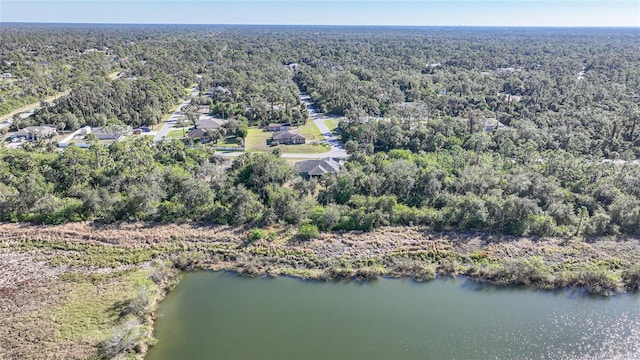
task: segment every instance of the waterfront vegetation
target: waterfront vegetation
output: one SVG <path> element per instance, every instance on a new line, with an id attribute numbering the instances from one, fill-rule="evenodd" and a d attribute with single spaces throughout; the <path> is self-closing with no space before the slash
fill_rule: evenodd
<path id="1" fill-rule="evenodd" d="M 208 106 L 212 115 L 230 120 L 245 134 L 247 152 L 232 160 L 218 155 L 209 143 L 188 145 L 180 141 L 157 143 L 150 137 L 139 136 L 105 146 L 57 148 L 55 142 L 38 140 L 17 149 L 0 148 L 0 263 L 3 267 L 0 306 L 0 351 L 0 358 L 101 357 L 142 354 L 149 342 L 156 303 L 184 269 L 232 270 L 247 276 L 288 275 L 317 279 L 352 278 L 367 280 L 382 276 L 410 277 L 418 281 L 461 275 L 491 284 L 532 286 L 544 289 L 572 287 L 593 294 L 609 295 L 640 288 L 640 165 L 640 133 L 638 33 L 628 29 L 478 29 L 474 30 L 190 27 L 40 26 L 2 25 L 2 72 L 11 72 L 15 81 L 2 81 L 3 114 L 30 100 L 69 90 L 53 104 L 43 100 L 34 115 L 24 119 L 15 116 L 10 131 L 45 122 L 68 132 L 86 125 L 157 125 L 185 94 L 183 90 L 197 82 L 200 91 L 193 104 Z M 265 124 L 289 121 L 308 138 L 320 137 L 297 94 L 308 93 L 320 111 L 341 117 L 328 125 L 339 133 L 350 156 L 339 173 L 305 180 L 279 154 L 284 152 L 319 153 L 329 150 L 325 144 L 266 147 Z M 486 122 L 503 125 L 500 129 L 487 129 Z"/>
<path id="2" fill-rule="evenodd" d="M 72 357 L 144 353 L 147 344 L 152 343 L 151 330 L 157 303 L 178 279 L 180 271 L 197 269 L 230 270 L 245 276 L 270 276 L 285 275 L 319 280 L 342 279 L 373 280 L 380 276 L 409 277 L 417 281 L 427 281 L 439 276 L 465 276 L 472 280 L 500 286 L 516 285 L 550 289 L 571 287 L 590 294 L 611 295 L 624 291 L 636 291 L 640 282 L 638 238 L 601 238 L 594 242 L 579 238 L 569 239 L 501 236 L 482 233 L 437 232 L 424 227 L 386 227 L 367 232 L 320 232 L 315 225 L 255 227 L 206 226 L 147 223 L 128 223 L 100 224 L 83 222 L 56 226 L 38 226 L 22 224 L 2 224 L 1 259 L 4 263 L 3 278 L 12 280 L 2 291 L 0 307 L 5 315 L 0 324 L 0 348 L 6 358 L 46 358 L 48 354 L 68 354 Z"/>

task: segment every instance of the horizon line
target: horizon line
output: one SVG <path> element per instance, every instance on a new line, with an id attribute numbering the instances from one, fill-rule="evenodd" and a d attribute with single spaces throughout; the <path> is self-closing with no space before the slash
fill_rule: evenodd
<path id="1" fill-rule="evenodd" d="M 468 28 L 537 28 L 592 29 L 605 29 L 609 28 L 622 29 L 640 29 L 640 25 L 636 26 L 596 25 L 514 25 L 463 25 L 459 24 L 455 25 L 429 25 L 407 24 L 286 24 L 264 23 L 163 23 L 143 22 L 139 23 L 131 22 L 53 22 L 31 21 L 4 21 L 0 20 L 0 24 L 32 24 L 55 25 L 171 25 L 194 26 L 282 26 L 311 27 L 400 27 L 404 28 L 419 27 L 426 27 L 441 28 L 445 27 Z"/>

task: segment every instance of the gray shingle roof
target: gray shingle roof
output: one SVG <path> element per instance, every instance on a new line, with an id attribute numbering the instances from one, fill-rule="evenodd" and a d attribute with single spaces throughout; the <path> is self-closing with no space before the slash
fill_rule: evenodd
<path id="1" fill-rule="evenodd" d="M 299 134 L 294 133 L 290 131 L 281 131 L 274 133 L 274 134 L 272 138 L 279 141 L 283 140 L 296 139 L 306 139 L 305 137 Z"/>
<path id="2" fill-rule="evenodd" d="M 222 127 L 226 122 L 225 120 L 202 116 L 195 124 L 197 128 L 202 129 L 214 129 Z"/>
<path id="3" fill-rule="evenodd" d="M 323 175 L 329 173 L 336 173 L 340 170 L 340 165 L 335 161 L 329 158 L 324 159 L 303 161 L 295 163 L 294 168 L 296 172 L 303 174 L 307 174 L 311 176 L 316 176 Z"/>

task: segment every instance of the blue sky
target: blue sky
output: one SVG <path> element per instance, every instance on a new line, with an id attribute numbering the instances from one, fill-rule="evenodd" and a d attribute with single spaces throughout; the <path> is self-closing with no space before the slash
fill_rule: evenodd
<path id="1" fill-rule="evenodd" d="M 123 1 L 118 0 L 0 0 L 0 22 L 69 22 L 92 23 L 231 24 L 370 25 L 411 25 L 516 26 L 611 26 L 640 27 L 640 0 L 447 0 L 401 0 L 397 1 L 379 0 L 286 0 L 282 1 L 258 0 L 202 0 L 196 1 L 150 0 Z"/>

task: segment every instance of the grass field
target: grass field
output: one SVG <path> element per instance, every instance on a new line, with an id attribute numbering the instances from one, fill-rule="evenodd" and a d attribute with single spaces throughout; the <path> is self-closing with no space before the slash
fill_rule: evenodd
<path id="1" fill-rule="evenodd" d="M 315 143 L 313 142 L 322 140 L 323 138 L 318 128 L 311 121 L 305 125 L 291 130 L 306 137 L 307 144 L 293 145 L 279 145 L 278 147 L 285 153 L 308 154 L 316 154 L 326 152 L 330 150 L 330 146 L 325 144 Z M 273 133 L 257 128 L 249 128 L 248 135 L 246 141 L 246 150 L 255 152 L 264 151 L 272 151 L 277 147 L 268 146 L 266 143 L 267 139 L 271 137 Z"/>
<path id="2" fill-rule="evenodd" d="M 325 122 L 326 125 L 331 131 L 335 133 L 339 123 L 341 119 L 339 118 L 335 119 L 327 120 Z"/>
<path id="3" fill-rule="evenodd" d="M 63 305 L 53 310 L 53 317 L 60 325 L 58 337 L 63 340 L 77 340 L 85 338 L 93 343 L 102 340 L 109 335 L 111 329 L 119 319 L 121 309 L 117 306 L 126 300 L 134 297 L 136 285 L 144 282 L 148 275 L 147 271 L 135 269 L 136 270 L 109 273 L 90 277 L 82 274 L 71 280 L 77 284 L 71 292 L 67 294 Z"/>
<path id="4" fill-rule="evenodd" d="M 313 122 L 310 121 L 306 124 L 297 128 L 293 128 L 292 131 L 300 134 L 305 136 L 307 143 L 314 141 L 319 141 L 324 139 L 320 131 Z"/>
<path id="5" fill-rule="evenodd" d="M 166 137 L 168 139 L 179 139 L 186 136 L 189 131 L 188 129 L 184 129 L 178 128 L 180 129 L 171 130 Z"/>
<path id="6" fill-rule="evenodd" d="M 232 136 L 219 140 L 217 146 L 222 147 L 236 147 L 240 148 L 240 146 L 237 141 L 237 137 L 233 136 Z"/>

